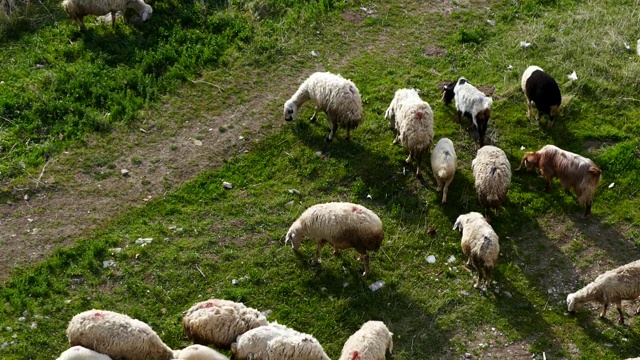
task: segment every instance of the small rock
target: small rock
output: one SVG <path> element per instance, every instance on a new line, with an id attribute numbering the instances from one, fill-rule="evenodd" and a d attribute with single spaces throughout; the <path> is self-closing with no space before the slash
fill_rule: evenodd
<path id="1" fill-rule="evenodd" d="M 372 291 L 376 291 L 383 287 L 385 283 L 383 280 L 379 280 L 369 285 L 370 290 Z"/>
<path id="2" fill-rule="evenodd" d="M 567 78 L 572 81 L 574 81 L 578 79 L 578 77 L 576 71 L 573 71 L 571 74 L 567 75 Z"/>
<path id="3" fill-rule="evenodd" d="M 372 200 L 372 196 L 369 194 L 365 197 L 368 199 Z"/>
<path id="4" fill-rule="evenodd" d="M 615 185 L 615 183 L 613 182 L 607 187 L 610 189 L 614 187 Z"/>
<path id="5" fill-rule="evenodd" d="M 435 263 L 436 261 L 436 257 L 434 255 L 430 255 L 426 257 L 426 261 L 431 264 Z"/>
<path id="6" fill-rule="evenodd" d="M 504 291 L 503 293 L 506 297 L 511 298 L 513 297 L 511 293 L 507 291 Z"/>
<path id="7" fill-rule="evenodd" d="M 26 319 L 25 317 L 19 317 L 18 320 L 19 322 L 23 322 L 27 320 Z"/>
<path id="8" fill-rule="evenodd" d="M 194 139 L 193 143 L 195 143 L 193 144 L 197 146 L 201 146 L 203 145 L 202 141 L 196 139 Z"/>
<path id="9" fill-rule="evenodd" d="M 455 261 L 456 259 L 454 255 L 452 255 L 447 259 L 447 263 L 450 263 Z"/>
<path id="10" fill-rule="evenodd" d="M 327 291 L 327 288 L 325 287 L 321 287 L 321 291 L 323 292 Z"/>
<path id="11" fill-rule="evenodd" d="M 169 226 L 168 229 L 171 230 L 176 230 L 177 228 L 177 226 L 173 225 L 171 226 Z"/>
<path id="12" fill-rule="evenodd" d="M 348 282 L 344 282 L 343 284 L 343 288 L 345 288 L 349 286 L 350 284 Z"/>
<path id="13" fill-rule="evenodd" d="M 23 198 L 24 198 L 25 201 L 29 201 L 29 197 L 28 194 L 25 194 Z"/>
<path id="14" fill-rule="evenodd" d="M 525 146 L 521 146 L 520 149 L 521 150 L 525 150 L 526 149 Z"/>
<path id="15" fill-rule="evenodd" d="M 300 196 L 301 194 L 298 190 L 294 189 L 288 189 L 288 191 L 291 195 L 292 194 Z"/>
<path id="16" fill-rule="evenodd" d="M 107 260 L 103 261 L 103 268 L 107 268 L 115 265 L 116 263 L 115 261 L 111 260 Z"/>
<path id="17" fill-rule="evenodd" d="M 314 50 L 313 49 L 310 53 L 311 55 L 315 57 L 319 56 L 319 52 L 318 52 Z"/>
<path id="18" fill-rule="evenodd" d="M 127 169 L 121 169 L 121 175 L 125 177 L 129 177 L 130 175 L 130 171 Z"/>
<path id="19" fill-rule="evenodd" d="M 153 238 L 139 238 L 135 240 L 136 245 L 137 244 L 148 244 L 152 242 L 153 240 Z"/>
<path id="20" fill-rule="evenodd" d="M 232 279 L 232 285 L 238 285 L 239 281 L 236 279 Z"/>
<path id="21" fill-rule="evenodd" d="M 321 151 L 317 151 L 316 153 L 315 151 L 315 155 L 320 156 L 322 156 L 322 152 Z"/>
<path id="22" fill-rule="evenodd" d="M 108 249 L 111 251 L 109 252 L 116 253 L 120 253 L 122 252 L 122 248 L 118 247 L 119 248 L 114 248 Z"/>
<path id="23" fill-rule="evenodd" d="M 512 70 L 513 68 L 513 66 L 512 65 L 508 65 L 507 70 Z"/>
<path id="24" fill-rule="evenodd" d="M 232 189 L 233 187 L 234 186 L 230 183 L 225 181 L 222 184 L 223 188 L 228 189 Z"/>
<path id="25" fill-rule="evenodd" d="M 37 323 L 33 322 L 32 322 L 30 326 L 31 329 L 34 329 L 38 327 Z"/>
<path id="26" fill-rule="evenodd" d="M 496 25 L 495 21 L 493 20 L 488 19 L 487 22 L 489 25 L 494 26 Z"/>
<path id="27" fill-rule="evenodd" d="M 284 205 L 287 206 L 291 206 L 295 204 L 295 202 L 296 201 L 292 200 L 288 202 Z"/>
<path id="28" fill-rule="evenodd" d="M 244 138 L 243 136 L 239 136 L 238 139 L 239 140 L 241 141 L 245 139 Z"/>
<path id="29" fill-rule="evenodd" d="M 36 67 L 38 69 L 42 69 L 46 66 L 43 64 L 37 64 Z"/>

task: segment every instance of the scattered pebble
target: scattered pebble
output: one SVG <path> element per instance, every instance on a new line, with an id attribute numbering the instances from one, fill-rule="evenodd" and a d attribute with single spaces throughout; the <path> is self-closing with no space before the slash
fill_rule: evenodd
<path id="1" fill-rule="evenodd" d="M 120 171 L 122 176 L 126 177 L 130 176 L 130 171 L 127 169 L 121 169 L 121 171 Z"/>
<path id="2" fill-rule="evenodd" d="M 372 196 L 369 194 L 365 197 L 368 199 L 372 200 Z"/>
<path id="3" fill-rule="evenodd" d="M 139 238 L 135 240 L 136 245 L 137 244 L 148 244 L 152 242 L 153 240 L 153 238 Z"/>
<path id="4" fill-rule="evenodd" d="M 615 183 L 613 182 L 607 187 L 610 189 L 614 187 Z"/>
<path id="5" fill-rule="evenodd" d="M 454 255 L 452 255 L 447 259 L 447 263 L 450 263 L 455 261 L 456 259 Z"/>
<path id="6" fill-rule="evenodd" d="M 531 43 L 525 41 L 521 41 L 520 43 L 520 47 L 524 49 L 529 48 L 531 45 Z"/>
<path id="7" fill-rule="evenodd" d="M 350 284 L 348 282 L 344 282 L 343 284 L 343 288 L 345 288 L 349 286 Z"/>
<path id="8" fill-rule="evenodd" d="M 522 147 L 521 145 L 520 150 L 525 150 L 526 149 L 523 145 Z"/>
<path id="9" fill-rule="evenodd" d="M 239 140 L 241 141 L 245 139 L 244 138 L 243 136 L 239 136 L 238 139 Z"/>
<path id="10" fill-rule="evenodd" d="M 294 189 L 288 189 L 288 191 L 291 195 L 292 194 L 300 196 L 301 194 L 298 190 Z"/>
<path id="11" fill-rule="evenodd" d="M 322 156 L 322 152 L 321 151 L 317 151 L 316 153 L 315 151 L 315 155 L 320 156 Z"/>
<path id="12" fill-rule="evenodd" d="M 487 22 L 489 25 L 494 26 L 496 25 L 495 21 L 493 20 L 488 19 Z"/>
<path id="13" fill-rule="evenodd" d="M 193 143 L 195 143 L 193 144 L 197 146 L 201 146 L 203 145 L 202 141 L 196 139 L 194 139 Z"/>
<path id="14" fill-rule="evenodd" d="M 567 78 L 572 81 L 574 81 L 578 79 L 578 77 L 576 71 L 573 71 L 571 74 L 567 75 Z"/>
<path id="15" fill-rule="evenodd" d="M 231 285 L 238 285 L 239 281 L 236 279 L 232 279 L 231 283 L 233 284 Z"/>
<path id="16" fill-rule="evenodd" d="M 512 65 L 508 65 L 507 70 L 512 70 L 513 68 L 513 66 Z"/>
<path id="17" fill-rule="evenodd" d="M 116 265 L 116 262 L 112 260 L 107 260 L 103 261 L 103 268 L 106 268 L 111 267 Z"/>
<path id="18" fill-rule="evenodd" d="M 319 52 L 318 52 L 314 50 L 313 49 L 310 53 L 311 55 L 315 57 L 319 56 Z"/>
<path id="19" fill-rule="evenodd" d="M 426 261 L 431 264 L 435 263 L 436 261 L 436 257 L 434 255 L 430 255 L 426 257 Z"/>
<path id="20" fill-rule="evenodd" d="M 234 186 L 230 183 L 225 181 L 222 184 L 223 188 L 228 189 L 232 189 L 233 187 Z"/>
<path id="21" fill-rule="evenodd" d="M 23 322 L 27 320 L 26 319 L 25 317 L 19 317 L 18 320 L 19 322 Z"/>

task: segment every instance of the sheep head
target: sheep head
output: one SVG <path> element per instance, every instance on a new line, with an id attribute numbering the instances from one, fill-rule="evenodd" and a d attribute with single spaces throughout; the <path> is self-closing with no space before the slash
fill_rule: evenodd
<path id="1" fill-rule="evenodd" d="M 286 244 L 291 241 L 292 248 L 296 251 L 298 250 L 303 236 L 301 232 L 293 229 L 290 229 L 286 235 L 285 240 L 285 244 Z"/>
<path id="2" fill-rule="evenodd" d="M 288 100 L 284 105 L 284 111 L 285 121 L 292 121 L 295 117 L 297 114 L 298 109 L 296 104 L 292 100 Z"/>
<path id="3" fill-rule="evenodd" d="M 534 168 L 538 168 L 540 160 L 540 154 L 536 152 L 529 152 L 525 153 L 521 161 L 520 166 L 515 171 L 519 171 L 523 165 L 529 170 Z"/>
<path id="4" fill-rule="evenodd" d="M 450 105 L 453 100 L 455 95 L 454 93 L 455 83 L 451 83 L 449 84 L 444 86 L 442 94 L 442 100 L 446 105 Z"/>

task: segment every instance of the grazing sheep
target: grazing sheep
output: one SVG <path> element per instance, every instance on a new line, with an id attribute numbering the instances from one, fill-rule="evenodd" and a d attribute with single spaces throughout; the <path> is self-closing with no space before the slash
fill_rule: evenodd
<path id="1" fill-rule="evenodd" d="M 634 300 L 640 296 L 640 260 L 635 261 L 606 272 L 600 275 L 592 282 L 581 289 L 567 296 L 568 311 L 573 313 L 577 305 L 590 301 L 596 301 L 604 306 L 599 316 L 604 319 L 609 304 L 615 304 L 619 314 L 619 320 L 620 324 L 624 324 L 624 318 L 621 303 L 622 300 Z M 636 314 L 640 313 L 640 306 L 636 310 Z"/>
<path id="2" fill-rule="evenodd" d="M 553 121 L 556 116 L 562 100 L 560 89 L 555 79 L 545 72 L 539 66 L 529 66 L 523 73 L 521 81 L 521 88 L 526 97 L 528 109 L 527 116 L 530 120 L 532 109 L 532 105 L 536 106 L 538 112 L 536 120 L 539 124 L 542 114 L 549 115 L 549 127 L 553 127 Z"/>
<path id="3" fill-rule="evenodd" d="M 200 344 L 211 344 L 221 348 L 228 348 L 237 337 L 251 329 L 268 324 L 268 322 L 263 314 L 255 309 L 246 307 L 244 304 L 222 299 L 211 299 L 195 304 L 185 312 L 183 319 L 183 326 L 188 337 Z"/>
<path id="4" fill-rule="evenodd" d="M 114 359 L 129 360 L 169 360 L 173 358 L 173 351 L 166 345 L 162 341 L 149 325 L 126 315 L 114 312 L 94 309 L 83 312 L 74 316 L 69 323 L 66 332 L 71 346 L 79 345 L 109 356 Z"/>
<path id="5" fill-rule="evenodd" d="M 478 278 L 474 286 L 476 288 L 481 287 L 483 276 L 487 287 L 490 285 L 491 275 L 493 269 L 497 264 L 499 252 L 499 238 L 485 218 L 480 213 L 474 212 L 458 216 L 453 228 L 462 231 L 462 236 L 461 245 L 463 253 L 469 258 L 465 266 L 471 271 L 470 265 L 474 266 L 478 272 Z"/>
<path id="6" fill-rule="evenodd" d="M 508 159 L 504 151 L 499 148 L 492 146 L 486 146 L 479 149 L 476 156 L 472 162 L 472 168 L 475 180 L 475 185 L 479 201 L 485 209 L 485 214 L 489 219 L 489 208 L 495 208 L 497 213 L 499 212 L 499 207 L 503 204 L 506 199 L 511 179 L 511 167 Z"/>
<path id="7" fill-rule="evenodd" d="M 62 5 L 67 14 L 78 23 L 83 32 L 86 28 L 82 18 L 87 15 L 102 15 L 111 14 L 112 27 L 115 28 L 116 13 L 120 11 L 124 14 L 127 8 L 133 8 L 144 22 L 148 21 L 151 17 L 153 10 L 151 6 L 147 4 L 142 0 L 63 0 Z"/>
<path id="8" fill-rule="evenodd" d="M 358 127 L 363 121 L 363 112 L 360 94 L 358 89 L 353 82 L 338 75 L 333 74 L 329 72 L 316 72 L 304 81 L 290 99 L 285 102 L 284 107 L 284 115 L 286 121 L 291 121 L 296 117 L 299 107 L 303 105 L 306 101 L 311 100 L 316 104 L 316 111 L 310 119 L 313 123 L 316 119 L 317 110 L 324 111 L 329 121 L 331 127 L 330 134 L 325 138 L 326 142 L 331 142 L 337 130 L 339 125 L 347 129 L 347 140 L 350 136 L 350 130 Z"/>
<path id="9" fill-rule="evenodd" d="M 452 141 L 446 137 L 439 140 L 431 154 L 431 165 L 433 173 L 437 183 L 437 191 L 443 190 L 442 204 L 447 203 L 447 198 L 448 188 L 454 177 L 457 165 L 457 158 Z"/>
<path id="10" fill-rule="evenodd" d="M 174 359 L 179 360 L 229 360 L 227 357 L 212 349 L 201 345 L 192 345 L 180 350 L 174 350 Z"/>
<path id="11" fill-rule="evenodd" d="M 423 154 L 430 148 L 434 135 L 433 127 L 434 123 L 433 113 L 429 104 L 421 99 L 418 93 L 415 89 L 401 89 L 396 91 L 394 97 L 385 113 L 385 118 L 389 119 L 391 127 L 397 129 L 397 134 L 393 144 L 400 142 L 403 146 L 409 150 L 409 155 L 405 162 L 409 164 L 413 158 L 416 162 L 416 176 L 420 176 L 420 166 Z"/>
<path id="12" fill-rule="evenodd" d="M 332 202 L 314 205 L 308 208 L 303 213 L 291 226 L 286 234 L 285 243 L 290 241 L 294 250 L 298 251 L 302 238 L 306 236 L 318 243 L 314 262 L 318 263 L 322 247 L 327 243 L 331 244 L 334 248 L 334 254 L 340 249 L 354 248 L 359 253 L 365 269 L 363 276 L 367 276 L 370 272 L 368 251 L 378 251 L 384 237 L 384 233 L 381 220 L 374 212 L 360 205 L 343 202 Z"/>
<path id="13" fill-rule="evenodd" d="M 576 193 L 579 204 L 585 206 L 584 216 L 590 215 L 594 195 L 600 181 L 602 173 L 600 169 L 592 160 L 571 152 L 564 150 L 552 145 L 546 145 L 537 151 L 525 153 L 517 170 L 524 164 L 527 169 L 538 168 L 542 176 L 548 181 L 543 191 L 547 192 L 550 188 L 552 180 L 555 176 L 559 179 L 562 187 L 566 190 L 572 188 Z"/>
<path id="14" fill-rule="evenodd" d="M 392 354 L 393 346 L 392 334 L 384 323 L 380 321 L 369 321 L 362 325 L 360 329 L 348 338 L 344 345 L 341 353 L 340 360 L 385 360 L 387 350 Z"/>
<path id="15" fill-rule="evenodd" d="M 239 336 L 236 341 L 231 346 L 231 350 L 235 358 L 239 360 L 249 359 L 250 360 L 295 360 L 299 359 L 310 360 L 329 360 L 320 343 L 311 335 L 302 333 L 282 325 L 275 323 L 253 329 Z"/>
<path id="16" fill-rule="evenodd" d="M 456 103 L 457 115 L 456 121 L 459 123 L 463 115 L 471 119 L 474 126 L 478 133 L 480 146 L 483 147 L 488 124 L 491 114 L 492 98 L 487 96 L 472 85 L 462 76 L 457 82 L 446 85 L 443 92 L 443 100 L 448 106 L 454 98 Z"/>
<path id="17" fill-rule="evenodd" d="M 111 358 L 105 354 L 99 353 L 81 346 L 74 346 L 61 353 L 57 360 L 111 360 Z"/>

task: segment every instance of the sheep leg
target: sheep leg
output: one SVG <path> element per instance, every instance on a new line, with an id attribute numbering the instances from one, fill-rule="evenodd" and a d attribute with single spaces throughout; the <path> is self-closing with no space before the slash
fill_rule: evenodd
<path id="1" fill-rule="evenodd" d="M 315 258 L 313 261 L 314 264 L 319 264 L 321 263 L 320 256 L 321 250 L 324 245 L 326 241 L 323 240 L 323 241 L 318 242 Z"/>
<path id="2" fill-rule="evenodd" d="M 608 303 L 606 303 L 603 308 L 599 316 L 600 318 L 604 318 L 605 317 L 608 306 Z"/>
<path id="3" fill-rule="evenodd" d="M 112 29 L 115 29 L 116 15 L 116 11 L 111 11 L 112 25 Z M 123 15 L 124 17 L 124 14 Z"/>
<path id="4" fill-rule="evenodd" d="M 620 301 L 616 303 L 616 307 L 619 314 L 619 324 L 623 325 L 624 323 L 624 317 L 622 308 L 621 303 Z"/>
<path id="5" fill-rule="evenodd" d="M 491 277 L 492 269 L 485 269 L 485 277 L 486 287 L 488 288 L 491 282 Z"/>
<path id="6" fill-rule="evenodd" d="M 331 143 L 334 135 L 335 135 L 336 132 L 338 127 L 338 123 L 333 118 L 333 116 L 329 116 L 327 113 L 330 123 L 331 129 L 329 134 L 325 139 L 325 140 L 327 143 Z"/>
<path id="7" fill-rule="evenodd" d="M 586 217 L 587 216 L 591 214 L 591 204 L 592 206 L 591 202 L 589 202 L 586 204 L 584 216 Z"/>
<path id="8" fill-rule="evenodd" d="M 347 131 L 346 140 L 350 140 L 350 129 L 351 128 L 347 127 Z"/>
<path id="9" fill-rule="evenodd" d="M 369 255 L 366 253 L 362 254 L 361 254 L 360 258 L 364 265 L 364 266 L 365 272 L 364 270 L 363 276 L 367 277 L 370 273 L 369 259 Z"/>
<path id="10" fill-rule="evenodd" d="M 442 204 L 445 204 L 447 201 L 448 188 L 451 182 L 451 180 L 450 180 L 446 182 L 443 189 L 443 193 Z"/>
<path id="11" fill-rule="evenodd" d="M 75 19 L 80 28 L 81 31 L 85 31 L 86 29 L 86 27 L 83 20 L 83 17 L 79 17 Z"/>
<path id="12" fill-rule="evenodd" d="M 311 123 L 314 123 L 317 119 L 317 115 L 318 107 L 316 107 L 313 114 L 310 119 L 309 119 Z"/>
<path id="13" fill-rule="evenodd" d="M 548 192 L 551 186 L 551 180 L 549 179 L 547 179 L 547 183 L 544 189 L 543 188 L 543 192 Z"/>
<path id="14" fill-rule="evenodd" d="M 474 288 L 480 288 L 481 286 L 483 276 L 483 272 L 482 268 L 479 268 L 477 269 L 478 273 L 478 277 L 476 283 L 474 284 Z"/>
<path id="15" fill-rule="evenodd" d="M 410 164 L 412 160 L 412 153 L 410 150 L 409 155 L 405 161 L 408 164 Z"/>
<path id="16" fill-rule="evenodd" d="M 422 157 L 422 153 L 420 152 L 415 155 L 416 169 L 416 177 L 419 177 L 419 179 L 422 175 L 420 169 Z"/>
<path id="17" fill-rule="evenodd" d="M 527 112 L 527 116 L 528 120 L 531 120 L 532 104 L 532 102 L 527 99 L 527 108 L 528 106 Z"/>
<path id="18" fill-rule="evenodd" d="M 456 121 L 458 123 L 462 122 L 461 121 L 462 113 L 459 109 L 457 112 Z"/>

